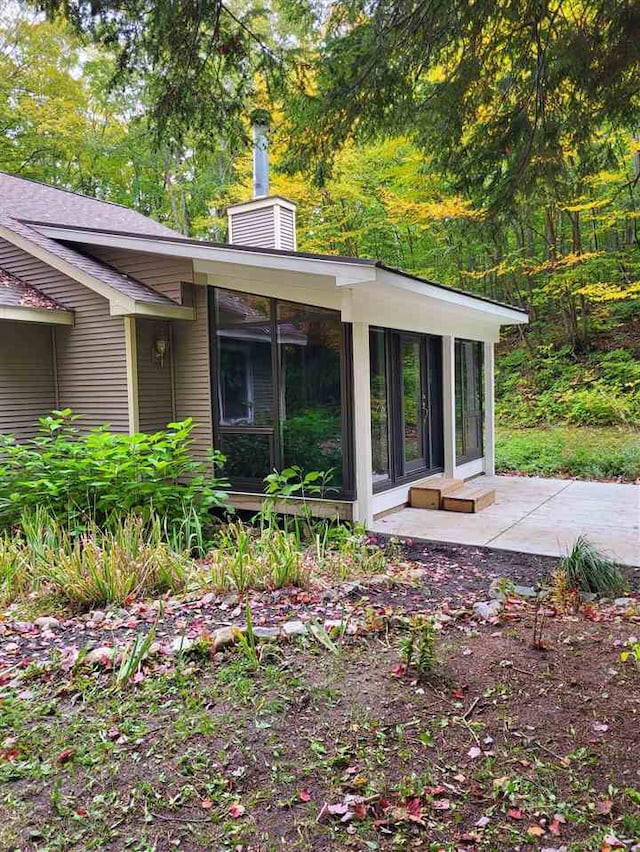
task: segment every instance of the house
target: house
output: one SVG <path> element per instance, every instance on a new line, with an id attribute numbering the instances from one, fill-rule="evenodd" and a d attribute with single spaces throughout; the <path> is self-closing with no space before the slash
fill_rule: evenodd
<path id="1" fill-rule="evenodd" d="M 406 502 L 411 484 L 437 472 L 464 479 L 494 471 L 494 348 L 502 325 L 527 322 L 524 311 L 422 279 L 372 260 L 296 252 L 295 204 L 267 193 L 229 209 L 229 244 L 189 239 L 129 209 L 0 172 L 0 429 L 25 440 L 35 433 L 34 419 L 53 408 L 69 407 L 81 415 L 85 430 L 107 423 L 118 432 L 156 431 L 172 420 L 193 417 L 196 422 L 194 452 L 204 455 L 214 445 L 223 451 L 237 506 L 257 506 L 264 475 L 295 463 L 307 471 L 333 469 L 331 504 L 338 503 L 343 516 L 369 522 L 375 515 Z M 255 179 L 264 194 L 265 173 Z"/>

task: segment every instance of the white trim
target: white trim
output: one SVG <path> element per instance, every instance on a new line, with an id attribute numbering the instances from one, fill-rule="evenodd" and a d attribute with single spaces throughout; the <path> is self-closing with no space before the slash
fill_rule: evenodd
<path id="1" fill-rule="evenodd" d="M 63 310 L 35 308 L 26 306 L 0 306 L 0 320 L 6 320 L 41 323 L 52 325 L 65 325 L 69 326 L 74 325 L 74 312 Z"/>
<path id="2" fill-rule="evenodd" d="M 484 472 L 485 462 L 484 458 L 478 458 L 456 467 L 454 477 L 460 479 L 467 479 L 471 477 L 474 477 Z"/>
<path id="3" fill-rule="evenodd" d="M 126 316 L 123 318 L 125 337 L 127 384 L 127 391 L 129 434 L 136 434 L 139 430 L 139 409 L 138 376 L 136 324 L 134 317 Z"/>
<path id="4" fill-rule="evenodd" d="M 276 195 L 274 196 L 267 196 L 227 206 L 227 214 L 231 210 L 234 214 L 240 212 L 246 212 L 278 206 L 291 210 L 295 213 L 297 206 L 294 202 L 288 200 L 281 196 Z"/>
<path id="5" fill-rule="evenodd" d="M 281 250 L 282 248 L 281 221 L 280 211 L 280 207 L 278 204 L 274 204 L 273 213 L 274 241 L 276 249 Z"/>
<path id="6" fill-rule="evenodd" d="M 195 320 L 195 312 L 192 307 L 176 305 L 174 306 L 134 301 L 131 309 L 125 308 L 120 305 L 110 303 L 110 316 L 137 316 L 161 319 Z"/>
<path id="7" fill-rule="evenodd" d="M 455 336 L 445 334 L 442 338 L 442 378 L 443 420 L 444 462 L 444 477 L 453 479 L 455 468 L 456 440 L 455 393 Z"/>
<path id="8" fill-rule="evenodd" d="M 365 323 L 354 323 L 352 327 L 353 353 L 353 397 L 355 474 L 357 502 L 357 520 L 367 525 L 372 521 L 372 503 L 373 499 L 372 472 L 371 408 L 370 385 L 369 325 Z"/>
<path id="9" fill-rule="evenodd" d="M 488 475 L 495 475 L 495 363 L 494 344 L 486 341 L 484 345 L 484 452 L 485 456 L 484 463 L 484 472 Z"/>

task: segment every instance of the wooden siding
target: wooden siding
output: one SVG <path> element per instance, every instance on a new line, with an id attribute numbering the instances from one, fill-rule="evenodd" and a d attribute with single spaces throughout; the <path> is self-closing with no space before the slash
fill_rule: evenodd
<path id="1" fill-rule="evenodd" d="M 52 331 L 51 326 L 1 320 L 0 325 L 0 432 L 13 433 L 18 440 L 25 440 L 34 436 L 37 431 L 37 418 L 56 408 L 55 381 L 53 368 Z"/>
<path id="2" fill-rule="evenodd" d="M 232 244 L 268 248 L 276 248 L 276 242 L 274 207 L 266 207 L 255 210 L 232 213 Z"/>
<path id="3" fill-rule="evenodd" d="M 280 206 L 280 248 L 284 250 L 296 251 L 296 224 L 294 211 Z"/>
<path id="4" fill-rule="evenodd" d="M 173 339 L 175 398 L 175 413 L 178 421 L 188 417 L 193 417 L 197 425 L 194 435 L 194 454 L 201 459 L 213 446 L 209 340 L 208 303 L 207 299 L 208 287 L 200 285 L 185 287 L 185 303 L 195 307 L 197 318 L 193 321 L 173 321 Z"/>
<path id="5" fill-rule="evenodd" d="M 182 282 L 193 282 L 192 263 L 189 259 L 177 258 L 143 252 L 122 250 L 117 248 L 85 245 L 83 251 L 92 255 L 103 262 L 149 286 L 182 305 Z"/>
<path id="6" fill-rule="evenodd" d="M 117 432 L 128 432 L 128 418 L 124 324 L 122 317 L 111 317 L 107 300 L 8 242 L 0 238 L 0 266 L 28 283 L 32 284 L 65 307 L 75 311 L 75 325 L 71 327 L 57 327 L 55 331 L 57 379 L 60 407 L 69 407 L 82 416 L 81 427 L 88 429 L 107 423 Z"/>
<path id="7" fill-rule="evenodd" d="M 170 323 L 136 318 L 138 382 L 139 431 L 149 433 L 163 429 L 174 420 L 174 412 L 172 386 L 172 347 L 170 344 L 162 363 L 154 354 L 154 342 L 158 339 L 163 339 L 169 342 L 171 336 Z"/>

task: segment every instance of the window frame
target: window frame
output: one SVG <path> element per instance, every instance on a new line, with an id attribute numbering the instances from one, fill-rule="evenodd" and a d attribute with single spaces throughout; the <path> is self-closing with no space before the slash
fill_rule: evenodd
<path id="1" fill-rule="evenodd" d="M 387 478 L 372 482 L 372 491 L 376 494 L 407 484 L 444 470 L 443 389 L 442 354 L 442 336 L 371 325 L 368 333 L 383 333 L 385 347 L 385 363 L 388 415 L 387 421 L 389 466 L 389 472 Z M 403 384 L 400 347 L 402 335 L 420 338 L 423 368 L 421 379 L 430 413 L 435 411 L 433 427 L 425 430 L 425 436 L 428 442 L 428 459 L 425 466 L 407 469 L 404 460 L 404 420 L 402 394 Z M 439 389 L 434 389 L 429 374 L 433 363 L 439 380 Z M 439 463 L 432 464 L 436 457 Z"/>
<path id="2" fill-rule="evenodd" d="M 455 401 L 456 420 L 455 425 L 455 461 L 458 466 L 484 458 L 485 445 L 486 441 L 485 432 L 484 343 L 483 341 L 461 338 L 456 338 L 454 343 Z M 467 376 L 468 362 L 463 363 L 463 351 L 471 351 L 471 369 L 475 374 L 474 380 L 477 386 L 480 403 L 479 407 L 473 407 L 464 404 L 470 400 L 462 398 L 458 399 L 458 392 L 460 387 L 461 395 L 465 393 L 465 383 Z M 479 445 L 471 448 L 466 446 L 467 425 L 470 420 L 476 421 L 475 428 L 480 439 Z M 458 438 L 461 438 L 462 453 L 458 453 Z M 460 419 L 458 419 L 458 404 L 460 400 Z M 460 373 L 460 386 L 457 382 Z"/>
<path id="3" fill-rule="evenodd" d="M 282 375 L 278 329 L 278 303 L 294 304 L 304 308 L 324 310 L 335 315 L 340 324 L 340 366 L 342 477 L 341 489 L 329 492 L 328 499 L 356 500 L 353 418 L 353 365 L 352 324 L 343 322 L 339 310 L 271 296 L 220 286 L 208 286 L 208 324 L 212 427 L 214 448 L 221 445 L 221 437 L 227 434 L 270 435 L 271 469 L 283 470 L 283 454 L 280 413 L 280 400 Z M 267 426 L 229 425 L 221 422 L 219 387 L 220 383 L 216 306 L 216 290 L 224 290 L 246 296 L 268 300 L 270 310 L 270 333 L 271 373 L 273 386 L 272 413 L 272 424 Z M 264 484 L 262 480 L 233 477 L 229 480 L 233 489 L 254 493 L 264 493 Z"/>

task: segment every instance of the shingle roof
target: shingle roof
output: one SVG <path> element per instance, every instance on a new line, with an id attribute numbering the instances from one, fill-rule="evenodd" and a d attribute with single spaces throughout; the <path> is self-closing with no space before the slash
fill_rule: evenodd
<path id="1" fill-rule="evenodd" d="M 54 311 L 67 310 L 65 307 L 36 288 L 16 277 L 0 267 L 0 305 L 4 307 L 20 307 Z"/>
<path id="2" fill-rule="evenodd" d="M 72 227 L 85 225 L 90 223 L 97 228 L 126 231 L 132 234 L 150 234 L 167 237 L 180 238 L 180 234 L 131 209 L 118 204 L 98 200 L 94 198 L 31 180 L 0 172 L 0 208 L 8 215 L 23 221 L 35 221 Z"/>
<path id="3" fill-rule="evenodd" d="M 81 253 L 43 235 L 33 228 L 16 219 L 0 213 L 0 225 L 20 236 L 89 275 L 94 279 L 110 287 L 136 302 L 142 302 L 154 305 L 176 306 L 176 302 L 132 277 L 116 270 L 104 263 Z M 5 205 L 2 199 L 0 205 Z"/>

